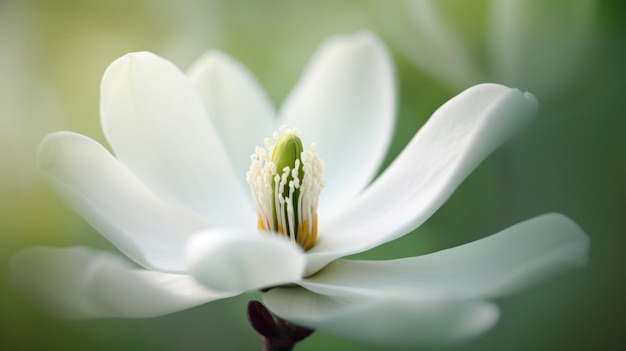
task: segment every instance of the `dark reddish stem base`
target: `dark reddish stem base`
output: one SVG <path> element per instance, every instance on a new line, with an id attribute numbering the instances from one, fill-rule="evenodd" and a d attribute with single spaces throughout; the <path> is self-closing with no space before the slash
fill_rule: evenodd
<path id="1" fill-rule="evenodd" d="M 308 337 L 314 330 L 295 325 L 289 322 L 274 316 L 268 310 L 261 302 L 252 300 L 248 302 L 247 313 L 249 322 L 254 329 L 260 334 L 263 345 L 263 351 L 287 351 L 292 350 L 296 343 Z"/>

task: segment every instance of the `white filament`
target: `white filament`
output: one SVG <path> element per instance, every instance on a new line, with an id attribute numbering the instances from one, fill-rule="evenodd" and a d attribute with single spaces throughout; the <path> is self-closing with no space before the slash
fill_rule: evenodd
<path id="1" fill-rule="evenodd" d="M 250 185 L 260 224 L 268 231 L 276 233 L 281 232 L 295 242 L 299 224 L 307 223 L 308 227 L 303 229 L 307 232 L 312 232 L 318 204 L 319 195 L 324 185 L 324 181 L 322 177 L 323 165 L 316 153 L 316 145 L 312 144 L 309 150 L 304 150 L 300 156 L 301 160 L 296 160 L 293 168 L 286 167 L 278 172 L 276 166 L 270 159 L 276 140 L 284 133 L 291 133 L 298 136 L 299 132 L 294 129 L 281 128 L 281 133 L 274 133 L 273 140 L 265 139 L 266 148 L 257 147 L 251 158 L 251 166 L 246 178 Z M 299 196 L 295 198 L 295 190 L 299 190 Z M 299 176 L 303 171 L 302 182 Z M 288 180 L 290 175 L 293 180 Z M 271 186 L 274 180 L 275 186 Z M 273 220 L 276 213 L 276 221 Z M 288 189 L 286 194 L 284 189 Z"/>

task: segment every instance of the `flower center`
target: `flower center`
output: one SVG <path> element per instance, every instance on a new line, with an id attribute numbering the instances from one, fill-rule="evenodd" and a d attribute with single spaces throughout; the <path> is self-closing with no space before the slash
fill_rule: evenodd
<path id="1" fill-rule="evenodd" d="M 309 150 L 304 150 L 298 131 L 294 129 L 287 129 L 283 127 L 280 133 L 275 133 L 272 139 L 265 139 L 265 148 L 257 147 L 251 158 L 251 166 L 246 178 L 250 185 L 258 216 L 258 228 L 262 231 L 276 233 L 286 236 L 306 250 L 312 248 L 315 242 L 317 234 L 317 208 L 319 195 L 324 185 L 322 177 L 323 165 L 315 151 L 315 144 L 312 144 Z"/>

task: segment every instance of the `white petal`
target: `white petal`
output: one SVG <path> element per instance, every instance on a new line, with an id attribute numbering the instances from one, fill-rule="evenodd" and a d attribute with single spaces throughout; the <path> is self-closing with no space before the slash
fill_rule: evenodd
<path id="1" fill-rule="evenodd" d="M 326 187 L 320 199 L 320 218 L 362 190 L 372 179 L 386 154 L 392 134 L 395 115 L 395 84 L 391 61 L 388 52 L 376 36 L 368 32 L 362 32 L 354 35 L 333 37 L 321 46 L 311 60 L 301 78 L 283 105 L 280 114 L 285 124 L 300 129 L 305 145 L 315 141 L 320 158 L 324 164 Z"/>
<path id="2" fill-rule="evenodd" d="M 185 270 L 184 255 L 184 240 L 191 233 L 207 226 L 200 218 L 164 203 L 146 188 L 131 172 L 98 143 L 84 136 L 68 132 L 60 132 L 48 135 L 40 145 L 38 156 L 39 167 L 44 171 L 62 198 L 91 225 L 127 255 L 138 263 L 158 270 L 179 272 Z"/>
<path id="3" fill-rule="evenodd" d="M 389 347 L 405 347 L 431 345 L 447 345 L 465 341 L 486 331 L 498 320 L 499 313 L 497 307 L 489 303 L 481 301 L 465 301 L 443 300 L 435 297 L 413 296 L 364 297 L 354 296 L 335 297 L 319 295 L 301 288 L 282 288 L 269 290 L 263 297 L 263 301 L 272 312 L 285 319 L 294 323 L 368 343 L 380 344 Z"/>
<path id="4" fill-rule="evenodd" d="M 275 112 L 266 94 L 251 73 L 241 64 L 225 54 L 217 51 L 211 51 L 200 58 L 190 69 L 188 75 L 201 97 L 208 115 L 223 142 L 238 175 L 242 175 L 241 180 L 246 181 L 244 176 L 250 167 L 250 155 L 254 153 L 256 146 L 263 146 L 265 138 L 270 137 L 276 128 Z"/>
<path id="5" fill-rule="evenodd" d="M 213 224 L 231 224 L 246 221 L 254 222 L 254 212 L 248 192 L 241 184 L 245 174 L 238 175 L 234 171 L 219 137 L 207 117 L 199 97 L 188 78 L 171 63 L 152 54 L 143 52 L 126 55 L 113 62 L 106 71 L 102 81 L 101 110 L 103 130 L 117 157 L 123 162 L 159 196 L 166 201 L 185 207 L 200 214 Z"/>
<path id="6" fill-rule="evenodd" d="M 13 286 L 18 291 L 50 313 L 68 319 L 83 319 L 105 317 L 141 318 L 158 316 L 186 309 L 214 300 L 229 297 L 229 294 L 212 292 L 199 284 L 190 276 L 164 273 L 139 269 L 132 266 L 130 262 L 115 254 L 82 247 L 60 249 L 36 247 L 23 250 L 16 254 L 12 260 L 10 270 L 10 279 Z"/>
<path id="7" fill-rule="evenodd" d="M 203 230 L 189 240 L 187 248 L 187 258 L 191 273 L 200 282 L 211 289 L 218 291 L 242 292 L 248 290 L 290 283 L 300 279 L 304 270 L 305 259 L 301 249 L 295 244 L 282 237 L 268 234 L 262 235 L 256 232 L 245 232 L 222 228 Z"/>
<path id="8" fill-rule="evenodd" d="M 496 297 L 527 288 L 563 272 L 580 266 L 586 263 L 588 254 L 589 240 L 582 230 L 570 219 L 560 214 L 547 214 L 517 224 L 489 237 L 457 247 L 422 256 L 388 261 L 368 261 L 338 260 L 331 263 L 318 273 L 298 284 L 318 293 L 334 295 L 345 294 L 356 294 L 384 296 L 388 294 L 408 293 L 412 295 L 418 293 L 457 299 L 468 299 Z"/>
<path id="9" fill-rule="evenodd" d="M 309 251 L 309 261 L 308 273 L 313 272 L 334 259 L 349 254 L 363 251 L 399 237 L 419 226 L 438 209 L 472 170 L 488 155 L 533 116 L 537 108 L 537 102 L 531 94 L 494 84 L 482 84 L 470 88 L 449 101 L 435 112 L 429 120 L 418 132 L 397 158 L 376 181 L 343 210 L 327 221 L 320 221 L 319 236 L 315 247 Z"/>

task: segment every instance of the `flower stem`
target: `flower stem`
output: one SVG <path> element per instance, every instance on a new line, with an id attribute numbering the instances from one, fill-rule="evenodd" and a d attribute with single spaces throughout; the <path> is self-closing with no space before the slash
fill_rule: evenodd
<path id="1" fill-rule="evenodd" d="M 272 315 L 262 303 L 258 301 L 249 301 L 247 311 L 248 319 L 252 327 L 260 334 L 263 347 L 263 351 L 288 351 L 293 349 L 296 343 L 308 337 L 314 330 L 299 326 L 278 317 Z"/>
<path id="2" fill-rule="evenodd" d="M 273 341 L 270 339 L 261 336 L 263 345 L 262 351 L 288 351 L 292 350 L 295 345 L 295 343 L 287 343 L 282 345 Z"/>

